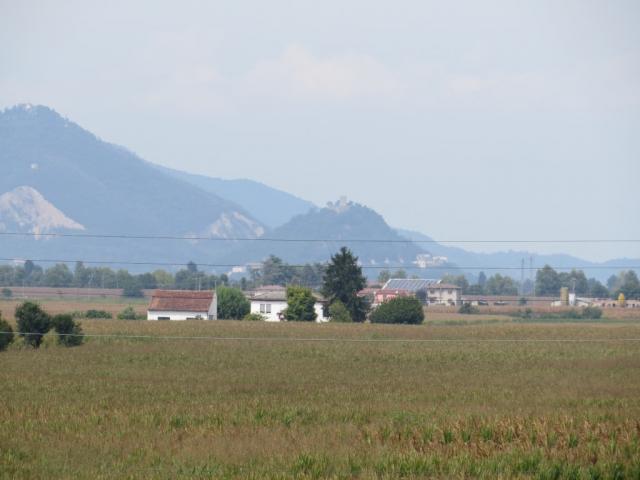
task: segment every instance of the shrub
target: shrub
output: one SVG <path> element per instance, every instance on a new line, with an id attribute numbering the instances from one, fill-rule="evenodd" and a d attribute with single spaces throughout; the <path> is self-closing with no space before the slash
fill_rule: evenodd
<path id="1" fill-rule="evenodd" d="M 292 286 L 287 288 L 287 307 L 285 311 L 285 318 L 289 321 L 315 321 L 317 317 L 315 310 L 315 303 L 316 301 L 310 288 L 298 286 Z"/>
<path id="2" fill-rule="evenodd" d="M 216 289 L 218 318 L 223 320 L 226 319 L 240 319 L 245 317 L 250 311 L 250 303 L 240 289 L 230 287 L 220 286 Z"/>
<path id="3" fill-rule="evenodd" d="M 414 297 L 398 297 L 383 303 L 374 310 L 371 315 L 371 323 L 415 324 L 421 324 L 424 320 L 424 310 L 419 300 Z"/>
<path id="4" fill-rule="evenodd" d="M 6 320 L 2 319 L 1 313 L 0 315 L 0 351 L 4 350 L 13 342 L 14 338 L 14 333 L 12 328 Z"/>
<path id="5" fill-rule="evenodd" d="M 81 345 L 84 340 L 84 336 L 80 324 L 74 321 L 71 315 L 67 314 L 60 314 L 53 317 L 52 322 L 53 327 L 58 336 L 58 344 L 69 347 Z"/>
<path id="6" fill-rule="evenodd" d="M 351 314 L 344 304 L 339 300 L 335 300 L 329 307 L 329 316 L 331 321 L 336 322 L 344 323 L 348 323 L 352 322 Z"/>
<path id="7" fill-rule="evenodd" d="M 589 319 L 598 319 L 602 317 L 602 313 L 603 313 L 601 308 L 594 306 L 588 306 L 583 309 L 581 314 L 582 318 Z"/>
<path id="8" fill-rule="evenodd" d="M 1 293 L 3 298 L 11 298 L 13 295 L 13 293 L 11 289 L 4 287 L 6 288 L 3 288 Z"/>
<path id="9" fill-rule="evenodd" d="M 459 307 L 458 313 L 463 314 L 477 314 L 479 313 L 479 309 L 471 304 L 472 303 L 463 303 L 460 308 Z"/>
<path id="10" fill-rule="evenodd" d="M 132 306 L 128 306 L 120 312 L 117 316 L 118 319 L 123 320 L 141 320 L 146 319 L 146 315 L 137 314 Z"/>
<path id="11" fill-rule="evenodd" d="M 90 309 L 85 312 L 84 316 L 85 318 L 94 319 L 110 319 L 112 318 L 112 314 L 106 311 L 102 310 L 100 310 Z"/>
<path id="12" fill-rule="evenodd" d="M 265 316 L 259 313 L 249 313 L 244 316 L 243 320 L 248 321 L 262 321 L 267 320 Z"/>
<path id="13" fill-rule="evenodd" d="M 24 302 L 16 308 L 15 316 L 17 321 L 17 325 L 20 336 L 24 338 L 25 343 L 37 349 L 41 344 L 43 337 L 51 328 L 51 318 L 38 304 L 31 302 Z"/>
<path id="14" fill-rule="evenodd" d="M 140 298 L 144 296 L 144 294 L 138 282 L 133 279 L 126 281 L 123 287 L 123 291 L 122 296 L 127 297 Z"/>

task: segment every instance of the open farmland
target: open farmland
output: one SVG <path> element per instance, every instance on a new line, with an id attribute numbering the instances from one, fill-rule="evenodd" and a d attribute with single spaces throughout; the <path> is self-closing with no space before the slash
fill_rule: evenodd
<path id="1" fill-rule="evenodd" d="M 640 343 L 620 340 L 640 337 L 640 326 L 631 324 L 516 324 L 392 326 L 370 325 L 267 324 L 256 322 L 140 322 L 85 320 L 82 328 L 91 335 L 139 335 L 135 338 L 90 337 L 82 347 L 65 349 L 49 338 L 38 352 L 21 347 L 19 342 L 0 355 L 3 407 L 0 411 L 0 477 L 5 478 L 413 478 L 427 477 L 636 478 L 640 475 Z M 188 338 L 150 338 L 146 336 L 197 337 L 225 337 L 234 339 Z"/>

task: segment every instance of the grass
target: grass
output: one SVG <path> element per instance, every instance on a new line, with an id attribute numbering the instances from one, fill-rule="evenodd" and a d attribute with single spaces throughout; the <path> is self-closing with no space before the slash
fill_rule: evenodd
<path id="1" fill-rule="evenodd" d="M 83 320 L 84 331 L 93 334 L 201 336 L 257 338 L 253 340 L 167 339 L 90 337 L 84 346 L 68 349 L 56 345 L 51 337 L 38 352 L 16 344 L 0 355 L 1 408 L 0 413 L 0 478 L 200 478 L 464 478 L 640 478 L 640 343 L 615 341 L 621 338 L 640 338 L 640 324 L 529 324 L 495 323 L 455 325 L 440 323 L 417 326 L 331 324 L 268 324 L 256 322 L 130 322 L 114 320 Z M 463 340 L 431 343 L 295 341 L 301 338 Z M 578 339 L 584 342 L 505 342 L 510 339 Z"/>

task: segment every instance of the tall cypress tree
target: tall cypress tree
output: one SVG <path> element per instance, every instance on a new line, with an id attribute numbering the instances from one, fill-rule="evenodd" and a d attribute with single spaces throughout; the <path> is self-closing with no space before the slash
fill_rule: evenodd
<path id="1" fill-rule="evenodd" d="M 348 248 L 342 247 L 338 253 L 332 256 L 324 276 L 324 282 L 322 293 L 331 303 L 336 300 L 340 300 L 345 306 L 349 312 L 354 322 L 363 322 L 366 318 L 368 307 L 366 299 L 358 297 L 357 293 L 361 290 L 366 287 L 367 282 L 357 261 L 358 260 Z"/>

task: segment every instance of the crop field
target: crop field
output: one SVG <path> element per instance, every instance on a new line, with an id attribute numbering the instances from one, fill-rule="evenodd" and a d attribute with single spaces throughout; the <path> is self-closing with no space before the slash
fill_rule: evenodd
<path id="1" fill-rule="evenodd" d="M 266 324 L 259 322 L 163 322 L 86 320 L 81 325 L 90 336 L 82 347 L 59 347 L 50 335 L 39 350 L 28 349 L 17 342 L 0 355 L 0 478 L 15 479 L 51 478 L 200 478 L 534 478 L 640 478 L 640 342 L 623 339 L 640 339 L 640 323 L 536 324 L 491 323 L 474 325 L 429 324 L 420 326 L 325 324 Z"/>

